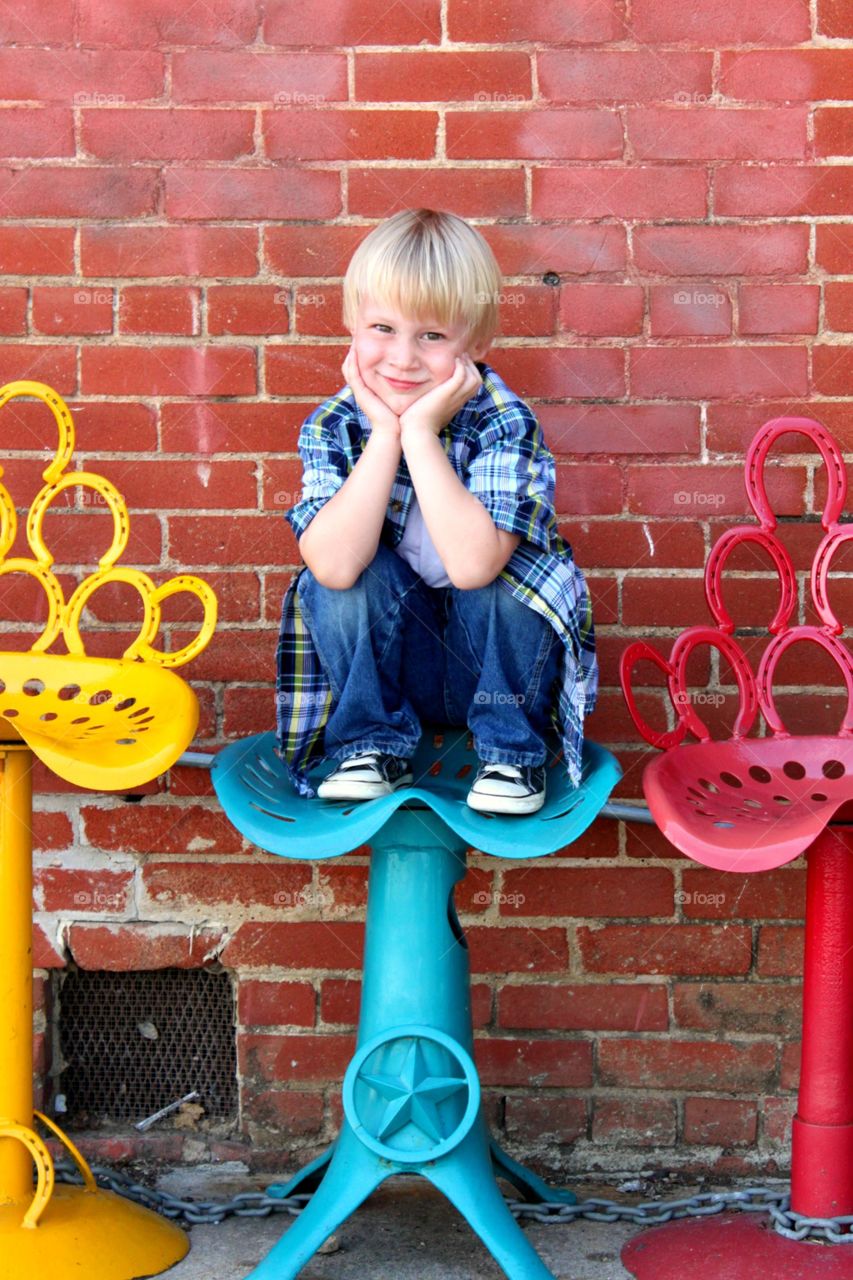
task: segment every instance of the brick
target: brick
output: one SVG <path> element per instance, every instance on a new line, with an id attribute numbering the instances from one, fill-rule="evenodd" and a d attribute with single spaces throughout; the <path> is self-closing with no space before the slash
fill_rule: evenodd
<path id="1" fill-rule="evenodd" d="M 686 1098 L 684 1113 L 684 1141 L 690 1143 L 727 1146 L 752 1144 L 755 1140 L 757 1131 L 757 1108 L 755 1102 L 742 1100 L 710 1098 Z"/>
<path id="2" fill-rule="evenodd" d="M 322 982 L 320 992 L 320 1005 L 322 1021 L 326 1023 L 337 1023 L 351 1026 L 355 1026 L 358 1020 L 361 990 L 361 982 L 349 979 L 328 978 Z"/>
<path id="3" fill-rule="evenodd" d="M 290 277 L 342 277 L 357 245 L 370 230 L 370 226 L 285 226 L 269 226 L 265 231 L 265 249 L 269 268 L 278 274 Z"/>
<path id="4" fill-rule="evenodd" d="M 544 1030 L 666 1030 L 668 1026 L 666 989 L 662 986 L 647 984 L 618 985 L 576 984 L 565 986 L 526 984 L 503 984 L 498 995 L 498 1026 L 506 1028 Z"/>
<path id="5" fill-rule="evenodd" d="M 81 0 L 79 16 L 79 37 L 84 44 L 105 44 L 112 47 L 146 48 L 152 45 L 239 45 L 253 43 L 258 31 L 259 11 L 257 0 L 207 0 L 202 8 L 177 9 L 169 0 L 145 0 L 118 11 L 106 0 Z"/>
<path id="6" fill-rule="evenodd" d="M 543 50 L 537 54 L 540 94 L 551 102 L 668 102 L 688 96 L 710 96 L 712 85 L 712 53 L 689 53 L 661 51 L 653 46 L 634 50 Z"/>
<path id="7" fill-rule="evenodd" d="M 124 334 L 163 334 L 196 335 L 199 331 L 200 291 L 196 288 L 175 285 L 171 286 L 130 286 L 122 289 L 119 298 L 119 331 Z"/>
<path id="8" fill-rule="evenodd" d="M 302 483 L 302 470 L 300 462 L 290 458 L 266 459 L 263 465 L 263 508 L 273 512 L 285 512 L 301 497 Z"/>
<path id="9" fill-rule="evenodd" d="M 186 346 L 113 344 L 109 347 L 86 347 L 82 353 L 82 390 L 86 394 L 129 395 L 252 395 L 257 389 L 254 351 L 250 347 Z"/>
<path id="10" fill-rule="evenodd" d="M 205 862 L 173 861 L 165 864 L 149 863 L 141 869 L 141 883 L 152 904 L 184 910 L 214 905 L 270 908 L 287 917 L 300 907 L 302 893 L 310 891 L 311 877 L 310 867 L 281 865 L 269 862 L 246 864 L 212 864 Z M 195 842 L 196 851 L 203 852 L 206 842 L 200 839 Z"/>
<path id="11" fill-rule="evenodd" d="M 92 871 L 79 868 L 49 866 L 37 869 L 36 882 L 43 909 L 50 912 L 79 914 L 89 912 L 123 914 L 128 911 L 130 894 L 133 878 L 133 872 L 112 872 L 105 870 Z"/>
<path id="12" fill-rule="evenodd" d="M 584 454 L 589 453 L 614 454 L 699 454 L 699 415 L 696 406 L 657 404 L 651 405 L 619 403 L 548 406 L 538 406 L 537 413 L 550 448 L 556 453 Z M 701 560 L 698 556 L 690 562 L 693 566 Z M 647 546 L 643 536 L 642 545 Z"/>
<path id="13" fill-rule="evenodd" d="M 568 952 L 565 929 L 544 927 L 538 928 L 478 926 L 466 929 L 466 935 L 471 955 L 471 969 L 472 973 L 547 972 L 552 971 L 565 972 L 568 967 Z"/>
<path id="14" fill-rule="evenodd" d="M 313 987 L 306 982 L 270 981 L 241 977 L 238 987 L 238 1022 L 243 1026 L 276 1026 L 293 1025 L 314 1026 L 316 997 Z"/>
<path id="15" fill-rule="evenodd" d="M 853 38 L 853 14 L 845 0 L 818 0 L 817 10 L 818 24 L 818 31 L 822 34 L 831 38 Z"/>
<path id="16" fill-rule="evenodd" d="M 0 334 L 7 335 L 22 335 L 26 330 L 26 324 L 28 293 L 26 288 L 20 287 L 0 288 Z"/>
<path id="17" fill-rule="evenodd" d="M 282 1132 L 294 1136 L 302 1136 L 319 1133 L 323 1126 L 324 1108 L 322 1095 L 313 1090 L 307 1091 L 288 1089 L 271 1089 L 257 1092 L 247 1092 L 242 1107 L 244 1123 L 252 1133 L 253 1126 L 260 1126 L 260 1132 L 254 1135 L 254 1141 L 261 1144 L 270 1143 L 270 1133 Z"/>
<path id="18" fill-rule="evenodd" d="M 56 165 L 48 167 L 0 168 L 0 218 L 121 218 L 141 216 L 154 212 L 156 204 L 156 175 L 153 170 L 138 168 L 121 169 L 90 166 L 67 167 Z"/>
<path id="19" fill-rule="evenodd" d="M 770 1084 L 775 1065 L 775 1048 L 772 1044 L 744 1042 L 674 1041 L 661 1042 L 633 1039 L 609 1039 L 599 1044 L 599 1084 L 648 1089 L 676 1088 L 680 1090 L 717 1088 L 729 1092 L 741 1092 L 764 1088 Z"/>
<path id="20" fill-rule="evenodd" d="M 535 225 L 512 224 L 479 227 L 492 248 L 504 273 L 508 275 L 543 275 L 550 272 L 587 277 L 588 273 L 622 272 L 627 262 L 626 232 L 624 227 L 608 224 L 594 226 L 574 225 Z"/>
<path id="21" fill-rule="evenodd" d="M 688 276 L 780 276 L 804 273 L 808 268 L 808 227 L 769 224 L 765 226 L 657 226 L 636 228 L 634 239 L 635 262 L 639 269 L 661 275 Z"/>
<path id="22" fill-rule="evenodd" d="M 707 202 L 707 176 L 703 169 L 684 166 L 677 168 L 633 164 L 623 167 L 609 166 L 534 169 L 533 178 L 532 214 L 540 218 L 580 218 L 587 219 L 608 217 L 642 220 L 657 218 L 705 218 Z"/>
<path id="23" fill-rule="evenodd" d="M 803 971 L 804 928 L 799 927 L 768 925 L 762 925 L 759 931 L 757 966 L 757 973 L 762 977 L 799 977 Z"/>
<path id="24" fill-rule="evenodd" d="M 560 291 L 560 328 L 582 335 L 599 336 L 629 336 L 641 333 L 643 324 L 644 290 L 638 285 L 595 284 L 583 285 L 565 284 Z"/>
<path id="25" fill-rule="evenodd" d="M 271 731 L 275 729 L 275 707 L 272 692 L 269 688 L 226 688 L 223 701 L 223 711 L 222 732 L 226 739 L 240 738 L 256 733 Z"/>
<path id="26" fill-rule="evenodd" d="M 65 966 L 65 957 L 54 947 L 54 939 L 48 935 L 40 924 L 34 922 L 33 929 L 33 968 L 40 969 L 60 968 Z"/>
<path id="27" fill-rule="evenodd" d="M 357 100 L 366 102 L 425 101 L 485 101 L 493 94 L 498 101 L 506 101 L 506 94 L 529 97 L 531 92 L 530 61 L 526 51 L 433 51 L 425 49 L 414 52 L 374 53 L 355 51 L 355 92 Z M 433 96 L 425 99 L 425 91 Z"/>
<path id="28" fill-rule="evenodd" d="M 695 0 L 690 6 L 662 9 L 657 0 L 632 0 L 631 25 L 634 37 L 641 42 L 665 43 L 694 43 L 713 48 L 728 44 L 765 44 L 776 45 L 809 40 L 810 20 L 808 0 L 795 0 L 783 10 L 772 0 L 756 0 L 747 8 L 731 6 L 724 0 Z"/>
<path id="29" fill-rule="evenodd" d="M 631 386 L 634 394 L 642 397 L 663 396 L 691 398 L 730 398 L 733 394 L 763 396 L 802 395 L 808 390 L 807 373 L 807 351 L 801 347 L 777 346 L 753 347 L 705 347 L 692 349 L 664 347 L 633 348 L 629 353 Z M 815 388 L 820 391 L 834 392 L 833 379 L 828 377 L 822 381 L 816 371 Z"/>
<path id="30" fill-rule="evenodd" d="M 840 332 L 853 332 L 853 282 L 841 281 L 827 281 L 824 287 L 826 323 L 829 329 Z"/>
<path id="31" fill-rule="evenodd" d="M 760 427 L 772 418 L 782 416 L 815 417 L 834 433 L 845 430 L 850 413 L 843 402 L 822 401 L 819 405 L 812 400 L 800 400 L 791 398 L 779 401 L 729 403 L 715 402 L 708 406 L 707 444 L 711 452 L 732 453 L 742 457 Z M 803 438 L 792 434 L 783 436 L 774 446 L 774 451 L 793 452 L 804 447 Z M 808 535 L 808 529 L 791 526 L 785 533 L 786 538 L 791 538 L 795 533 Z M 816 543 L 801 564 L 801 568 L 809 568 Z"/>
<path id="32" fill-rule="evenodd" d="M 609 464 L 595 465 L 587 464 L 556 465 L 555 509 L 559 512 L 573 515 L 586 514 L 600 515 L 622 512 L 622 478 L 618 469 Z"/>
<path id="33" fill-rule="evenodd" d="M 853 250 L 853 227 L 841 223 L 816 226 L 816 247 L 815 258 L 817 266 L 832 274 L 847 274 L 850 258 L 850 254 Z"/>
<path id="34" fill-rule="evenodd" d="M 483 1086 L 509 1087 L 521 1085 L 537 1088 L 558 1087 L 588 1087 L 592 1082 L 592 1044 L 582 1041 L 534 1039 L 520 1040 L 491 1036 L 487 1038 L 476 1038 L 474 1044 L 474 1056 Z"/>
<path id="35" fill-rule="evenodd" d="M 556 330 L 559 298 L 557 290 L 544 284 L 505 284 L 499 295 L 499 310 L 498 338 L 521 336 L 525 337 L 552 336 Z M 494 348 L 491 354 L 487 353 L 486 360 L 491 363 L 492 358 L 499 358 L 499 352 Z"/>
<path id="36" fill-rule="evenodd" d="M 323 869 L 318 884 L 313 890 L 317 901 L 326 910 L 336 910 L 350 915 L 363 913 L 367 902 L 368 865 L 358 864 L 347 859 L 331 862 Z"/>
<path id="37" fill-rule="evenodd" d="M 745 513 L 749 510 L 743 484 L 742 466 L 721 464 L 677 465 L 670 462 L 665 473 L 653 465 L 639 463 L 630 467 L 628 477 L 628 509 L 645 513 L 694 518 Z M 800 514 L 807 477 L 801 467 L 781 467 L 770 465 L 765 468 L 765 481 L 775 503 L 777 514 Z M 742 567 L 756 564 L 753 555 Z"/>
<path id="38" fill-rule="evenodd" d="M 621 122 L 615 113 L 602 110 L 573 110 L 553 107 L 547 110 L 504 111 L 498 110 L 458 112 L 448 111 L 446 118 L 446 155 L 452 159 L 619 159 L 623 153 L 623 134 Z"/>
<path id="39" fill-rule="evenodd" d="M 46 275 L 71 275 L 74 270 L 74 227 L 30 226 L 0 226 L 0 270 L 5 275 L 17 276 Z"/>
<path id="40" fill-rule="evenodd" d="M 815 285 L 772 285 L 742 284 L 738 292 L 739 330 L 744 335 L 815 334 L 818 330 L 819 308 L 819 288 Z"/>
<path id="41" fill-rule="evenodd" d="M 299 428 L 313 406 L 265 401 L 240 403 L 194 401 L 168 402 L 161 406 L 161 448 L 166 452 L 188 452 L 201 454 L 238 453 L 268 454 L 295 451 Z"/>
<path id="42" fill-rule="evenodd" d="M 850 98 L 853 84 L 853 49 L 813 48 L 721 51 L 720 88 L 725 97 L 747 101 L 821 101 Z"/>
<path id="43" fill-rule="evenodd" d="M 849 214 L 853 209 L 853 166 L 833 165 L 819 166 L 721 166 L 717 172 L 715 186 L 715 207 L 718 214 L 724 216 L 816 216 Z"/>
<path id="44" fill-rule="evenodd" d="M 300 219 L 333 217 L 340 213 L 340 180 L 337 172 L 301 169 L 298 182 L 286 182 L 278 170 L 235 167 L 230 169 L 171 167 L 165 173 L 165 211 L 170 218 L 210 222 L 217 219 Z"/>
<path id="45" fill-rule="evenodd" d="M 68 848 L 72 844 L 73 835 L 70 821 L 66 813 L 46 810 L 36 810 L 33 814 L 33 850 L 54 852 Z"/>
<path id="46" fill-rule="evenodd" d="M 608 925 L 598 928 L 583 926 L 578 928 L 578 939 L 585 972 L 592 973 L 662 974 L 667 973 L 703 976 L 707 974 L 742 974 L 748 972 L 751 962 L 750 929 L 740 926 L 663 925 Z"/>
<path id="47" fill-rule="evenodd" d="M 274 285 L 222 285 L 208 287 L 207 296 L 208 331 L 212 334 L 256 334 L 287 333 L 290 326 L 287 292 Z"/>
<path id="48" fill-rule="evenodd" d="M 347 336 L 347 331 L 342 319 L 342 291 L 338 285 L 321 287 L 315 284 L 303 286 L 294 290 L 293 297 L 295 313 L 294 327 L 299 334 L 338 337 Z"/>
<path id="49" fill-rule="evenodd" d="M 692 107 L 677 106 L 634 109 L 627 112 L 627 138 L 637 159 L 699 160 L 704 159 L 804 159 L 807 146 L 807 108 L 801 107 L 763 109 L 757 108 Z"/>
<path id="50" fill-rule="evenodd" d="M 308 104 L 347 99 L 346 56 L 340 53 L 320 53 L 304 51 L 289 53 L 270 53 L 244 49 L 238 51 L 187 50 L 173 53 L 173 102 L 251 102 L 265 105 L 303 103 Z"/>
<path id="51" fill-rule="evenodd" d="M 272 536 L 269 514 L 252 516 L 173 516 L 169 518 L 170 551 L 179 564 L 191 564 L 199 570 L 205 565 L 215 568 L 226 565 L 241 565 L 257 563 L 291 565 L 300 563 L 295 539 L 282 518 L 274 539 Z"/>
<path id="52" fill-rule="evenodd" d="M 77 105 L 91 105 L 112 97 L 119 101 L 137 101 L 159 97 L 164 87 L 164 60 L 162 54 L 138 49 L 126 52 L 114 49 L 97 50 L 77 48 L 63 48 L 61 56 L 51 56 L 49 74 L 45 74 L 45 53 L 36 47 L 0 47 L 0 78 L 4 100 L 53 101 L 67 105 L 71 100 Z"/>
<path id="53" fill-rule="evenodd" d="M 285 107 L 262 113 L 266 153 L 273 159 L 288 161 L 398 159 L 429 159 L 435 156 L 438 113 L 429 111 L 356 110 Z"/>
<path id="54" fill-rule="evenodd" d="M 485 43 L 540 42 L 550 45 L 594 43 L 623 39 L 625 30 L 623 10 L 619 0 L 604 0 L 592 7 L 580 0 L 547 0 L 534 10 L 526 12 L 511 0 L 495 0 L 486 7 L 476 0 L 451 0 L 448 9 L 449 36 L 452 41 Z"/>
<path id="55" fill-rule="evenodd" d="M 187 276 L 191 277 L 256 276 L 258 269 L 258 229 L 249 227 L 106 226 L 81 228 L 81 261 L 84 276 L 147 277 Z"/>
<path id="56" fill-rule="evenodd" d="M 732 312 L 731 301 L 725 285 L 708 283 L 701 286 L 688 282 L 680 284 L 652 285 L 650 292 L 650 334 L 655 337 L 698 336 L 729 336 L 732 328 Z"/>
<path id="57" fill-rule="evenodd" d="M 668 915 L 672 913 L 674 884 L 670 871 L 663 868 L 636 868 L 624 867 L 584 869 L 550 865 L 546 867 L 533 866 L 507 870 L 503 876 L 499 910 L 503 916 L 626 917 Z"/>
<path id="58" fill-rule="evenodd" d="M 815 391 L 822 395 L 845 395 L 849 389 L 851 372 L 853 368 L 853 348 L 846 346 L 835 346 L 828 344 L 816 344 L 813 349 L 813 378 Z"/>
<path id="59" fill-rule="evenodd" d="M 75 154 L 73 115 L 67 108 L 40 106 L 36 107 L 12 107 L 0 109 L 0 156 L 42 160 L 47 157 L 69 157 Z"/>
<path id="60" fill-rule="evenodd" d="M 853 108 L 817 108 L 814 113 L 815 143 L 815 155 L 819 157 L 828 156 L 850 156 L 853 152 Z"/>
<path id="61" fill-rule="evenodd" d="M 251 111 L 208 110 L 189 108 L 174 109 L 166 108 L 139 109 L 123 107 L 85 110 L 81 113 L 81 135 L 83 152 L 95 158 L 124 161 L 183 160 L 230 160 L 252 155 L 254 151 L 254 117 Z"/>
<path id="62" fill-rule="evenodd" d="M 194 805 L 162 804 L 154 802 L 143 804 L 122 804 L 111 809 L 87 804 L 81 808 L 81 817 L 87 843 L 102 851 L 135 852 L 150 854 L 185 854 L 189 850 L 203 847 L 206 852 L 231 853 L 240 851 L 242 839 L 218 809 Z"/>
<path id="63" fill-rule="evenodd" d="M 625 394 L 624 363 L 622 352 L 615 348 L 550 344 L 543 347 L 519 346 L 504 346 L 494 353 L 491 362 L 505 380 L 523 399 L 544 398 L 562 399 L 569 397 L 617 397 Z"/>
<path id="64" fill-rule="evenodd" d="M 763 1130 L 765 1139 L 771 1143 L 782 1143 L 789 1148 L 791 1133 L 791 1123 L 796 1112 L 797 1102 L 796 1098 L 786 1097 L 764 1097 L 762 1105 L 763 1115 Z"/>
<path id="65" fill-rule="evenodd" d="M 24 5 L 10 5 L 5 7 L 0 18 L 0 40 L 4 44 L 66 44 L 72 42 L 74 23 L 74 0 L 58 0 L 47 12 Z"/>
<path id="66" fill-rule="evenodd" d="M 328 396 L 334 388 L 344 387 L 344 380 L 341 367 L 347 349 L 344 344 L 301 344 L 267 344 L 265 350 L 265 373 L 267 390 L 273 394 L 301 396 Z"/>
<path id="67" fill-rule="evenodd" d="M 545 1141 L 567 1144 L 586 1137 L 588 1128 L 586 1101 L 582 1097 L 565 1097 L 558 1093 L 539 1093 L 532 1097 L 513 1095 L 506 1097 L 504 1111 L 506 1132 L 509 1137 L 526 1143 Z"/>
<path id="68" fill-rule="evenodd" d="M 686 869 L 682 876 L 683 894 L 683 909 L 685 916 L 721 919 L 781 918 L 802 919 L 805 908 L 805 871 L 797 868 L 784 867 L 757 875 L 739 875 L 733 881 L 732 876 L 705 868 Z"/>
<path id="69" fill-rule="evenodd" d="M 582 566 L 594 564 L 600 568 L 629 566 L 634 569 L 648 569 L 656 566 L 692 568 L 701 563 L 704 552 L 701 529 L 662 520 L 634 520 L 623 518 L 616 522 L 606 519 L 584 520 L 560 525 L 561 535 L 568 539 L 577 562 Z M 608 637 L 600 638 L 602 645 Z M 624 640 L 617 641 L 624 647 Z"/>
<path id="70" fill-rule="evenodd" d="M 796 1034 L 800 1026 L 801 993 L 798 985 L 750 982 L 732 983 L 676 983 L 673 992 L 673 1007 L 676 1024 L 684 1028 L 721 1032 L 762 1033 L 780 1035 Z"/>
<path id="71" fill-rule="evenodd" d="M 373 168 L 351 168 L 348 181 L 350 213 L 356 216 L 378 218 L 384 217 L 400 209 L 414 207 L 450 208 L 462 217 L 477 218 L 485 207 L 495 217 L 522 217 L 525 213 L 524 172 L 520 169 L 502 169 L 458 167 L 445 164 L 440 168 L 419 169 L 382 167 L 381 171 Z"/>
<path id="72" fill-rule="evenodd" d="M 80 968 L 115 971 L 149 970 L 167 968 L 199 968 L 212 961 L 221 942 L 221 935 L 216 929 L 180 928 L 173 925 L 134 922 L 130 924 L 72 924 L 67 933 L 68 945 L 75 962 Z"/>
<path id="73" fill-rule="evenodd" d="M 668 1099 L 656 1098 L 633 1098 L 629 1101 L 616 1098 L 599 1098 L 594 1103 L 592 1134 L 593 1141 L 603 1143 L 610 1147 L 647 1147 L 674 1146 L 676 1138 L 676 1119 L 674 1102 Z"/>
<path id="74" fill-rule="evenodd" d="M 34 286 L 32 312 L 34 331 L 45 334 L 63 335 L 80 334 L 87 335 L 111 333 L 113 325 L 113 290 L 109 288 L 79 288 L 71 286 Z"/>
<path id="75" fill-rule="evenodd" d="M 222 960 L 227 966 L 262 967 L 273 965 L 284 968 L 358 969 L 361 965 L 363 948 L 363 924 L 355 922 L 274 921 L 266 923 L 249 922 L 242 925 L 232 935 L 223 952 Z"/>
<path id="76" fill-rule="evenodd" d="M 0 344 L 0 386 L 11 380 L 29 379 L 44 382 L 64 396 L 75 393 L 76 387 L 76 361 L 74 348 L 66 345 L 42 345 L 29 342 L 25 344 Z"/>
<path id="77" fill-rule="evenodd" d="M 241 1036 L 238 1043 L 238 1060 L 240 1073 L 252 1080 L 269 1081 L 278 1084 L 292 1080 L 338 1083 L 345 1071 L 355 1046 L 354 1037 L 350 1035 L 303 1035 L 274 1035 L 250 1034 Z"/>
<path id="78" fill-rule="evenodd" d="M 320 0 L 312 0 L 295 8 L 286 0 L 267 0 L 263 30 L 265 43 L 272 45 L 314 45 L 405 44 L 438 43 L 441 32 L 438 0 L 409 0 L 404 4 L 387 4 L 387 0 L 365 0 L 356 10 L 345 4 L 328 6 Z"/>
<path id="79" fill-rule="evenodd" d="M 800 1078 L 801 1056 L 801 1043 L 786 1044 L 783 1048 L 779 1083 L 781 1088 L 792 1090 L 798 1087 Z"/>

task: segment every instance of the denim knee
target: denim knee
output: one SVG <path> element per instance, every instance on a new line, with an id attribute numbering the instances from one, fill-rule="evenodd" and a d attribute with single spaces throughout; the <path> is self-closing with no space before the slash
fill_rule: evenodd
<path id="1" fill-rule="evenodd" d="M 307 566 L 300 573 L 296 589 L 299 600 L 306 600 L 310 611 L 311 602 L 322 599 L 322 606 L 325 612 L 343 620 L 354 616 L 363 602 L 370 602 L 376 599 L 387 602 L 389 592 L 394 596 L 401 596 L 412 586 L 417 577 L 406 562 L 392 550 L 380 543 L 373 560 L 365 568 L 350 588 L 338 589 L 323 586 Z"/>

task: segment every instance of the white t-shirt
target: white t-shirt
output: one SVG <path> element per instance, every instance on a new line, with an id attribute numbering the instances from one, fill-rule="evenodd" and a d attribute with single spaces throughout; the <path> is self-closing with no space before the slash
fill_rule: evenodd
<path id="1" fill-rule="evenodd" d="M 424 521 L 417 497 L 413 494 L 402 538 L 395 550 L 430 587 L 450 586 L 451 582 L 440 558 Z"/>

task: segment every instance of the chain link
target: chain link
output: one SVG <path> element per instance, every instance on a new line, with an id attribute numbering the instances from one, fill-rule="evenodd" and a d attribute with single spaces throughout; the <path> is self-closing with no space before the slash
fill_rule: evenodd
<path id="1" fill-rule="evenodd" d="M 601 1198 L 591 1198 L 576 1204 L 546 1201 L 533 1203 L 509 1198 L 506 1203 L 514 1216 L 544 1223 L 568 1223 L 580 1218 L 607 1223 L 626 1221 L 645 1227 L 666 1223 L 675 1219 L 710 1216 L 728 1210 L 768 1213 L 778 1233 L 791 1240 L 816 1239 L 838 1244 L 853 1244 L 853 1215 L 830 1218 L 812 1218 L 792 1212 L 788 1192 L 760 1186 L 738 1190 L 699 1193 L 690 1197 L 665 1201 L 648 1201 L 632 1205 Z M 165 1217 L 188 1224 L 217 1225 L 227 1217 L 261 1217 L 283 1212 L 299 1215 L 311 1199 L 310 1192 L 278 1198 L 263 1192 L 244 1192 L 222 1201 L 185 1199 L 144 1186 L 126 1175 L 102 1165 L 92 1165 L 92 1171 L 99 1185 L 156 1211 Z M 69 1160 L 56 1164 L 56 1181 L 81 1183 L 79 1172 Z"/>

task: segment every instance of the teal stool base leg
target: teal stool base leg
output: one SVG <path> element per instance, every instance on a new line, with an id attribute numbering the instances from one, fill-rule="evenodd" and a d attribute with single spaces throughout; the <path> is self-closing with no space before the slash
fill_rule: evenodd
<path id="1" fill-rule="evenodd" d="M 275 1198 L 284 1199 L 294 1195 L 312 1193 L 316 1190 L 322 1180 L 334 1153 L 337 1142 L 337 1138 L 322 1154 L 304 1166 L 287 1182 L 283 1184 L 273 1184 L 266 1188 L 266 1194 Z"/>
<path id="2" fill-rule="evenodd" d="M 569 1189 L 550 1186 L 530 1169 L 512 1159 L 492 1136 L 490 1140 L 490 1150 L 494 1174 L 505 1179 L 529 1202 L 534 1203 L 546 1201 L 573 1204 L 577 1203 L 577 1196 Z"/>

